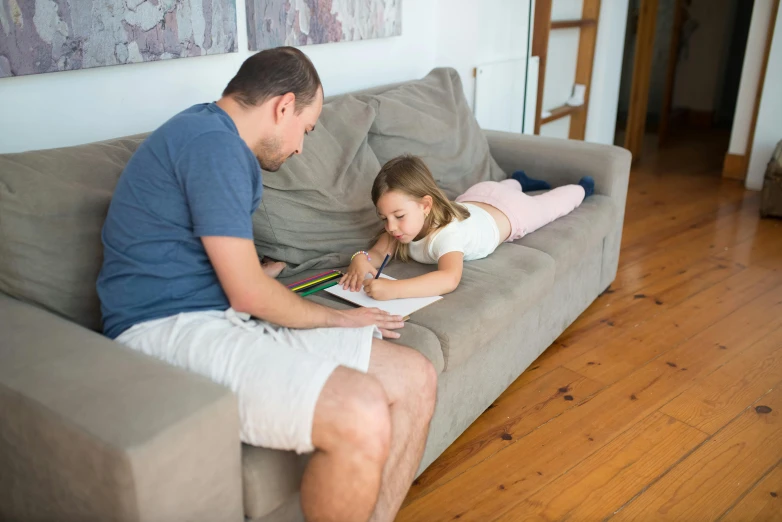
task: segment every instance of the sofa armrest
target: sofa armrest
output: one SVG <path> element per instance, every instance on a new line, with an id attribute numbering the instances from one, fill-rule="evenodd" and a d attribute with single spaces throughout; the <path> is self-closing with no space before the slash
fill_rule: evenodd
<path id="1" fill-rule="evenodd" d="M 554 186 L 577 183 L 580 178 L 588 174 L 595 179 L 595 193 L 610 197 L 616 207 L 617 213 L 615 224 L 603 241 L 603 258 L 599 283 L 601 290 L 607 289 L 617 274 L 632 155 L 624 148 L 573 140 L 566 140 L 494 131 L 484 131 L 493 157 L 504 171 L 509 174 L 517 170 L 524 170 L 530 177 L 545 180 Z"/>
<path id="2" fill-rule="evenodd" d="M 0 507 L 1 520 L 118 521 L 213 520 L 243 520 L 238 408 L 232 392 L 210 381 L 124 347 L 103 336 L 0 293 Z"/>
<path id="3" fill-rule="evenodd" d="M 530 177 L 545 180 L 555 186 L 576 183 L 582 176 L 589 175 L 595 179 L 595 193 L 610 196 L 623 210 L 626 198 L 632 154 L 623 148 L 574 140 L 566 140 L 495 131 L 484 131 L 490 147 L 490 152 L 501 168 L 509 174 L 517 170 L 524 170 Z"/>

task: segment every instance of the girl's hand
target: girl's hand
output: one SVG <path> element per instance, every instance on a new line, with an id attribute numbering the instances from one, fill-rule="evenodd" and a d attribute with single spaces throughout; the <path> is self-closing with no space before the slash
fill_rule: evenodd
<path id="1" fill-rule="evenodd" d="M 365 255 L 359 254 L 352 260 L 347 272 L 340 280 L 339 284 L 345 289 L 350 291 L 357 292 L 361 289 L 362 283 L 366 277 L 367 274 L 371 274 L 374 277 L 376 270 L 367 259 Z"/>
<path id="2" fill-rule="evenodd" d="M 368 279 L 363 282 L 364 289 L 367 294 L 374 299 L 381 301 L 393 299 L 397 298 L 395 291 L 395 284 L 397 281 L 382 279 Z"/>

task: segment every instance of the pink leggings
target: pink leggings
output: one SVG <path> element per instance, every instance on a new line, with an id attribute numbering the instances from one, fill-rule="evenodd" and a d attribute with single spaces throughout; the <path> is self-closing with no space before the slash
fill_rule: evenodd
<path id="1" fill-rule="evenodd" d="M 580 205 L 585 196 L 584 188 L 579 185 L 568 185 L 555 188 L 543 194 L 532 196 L 523 193 L 519 182 L 514 179 L 507 179 L 499 182 L 488 181 L 479 183 L 471 187 L 462 195 L 456 198 L 456 202 L 476 202 L 488 204 L 496 208 L 506 215 L 511 225 L 511 233 L 507 241 L 518 239 L 567 214 Z"/>

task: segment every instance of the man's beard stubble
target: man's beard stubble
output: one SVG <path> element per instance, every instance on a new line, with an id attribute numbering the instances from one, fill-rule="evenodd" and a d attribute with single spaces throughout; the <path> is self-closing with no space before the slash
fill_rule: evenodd
<path id="1" fill-rule="evenodd" d="M 260 164 L 263 171 L 268 172 L 277 172 L 285 161 L 293 155 L 292 153 L 286 157 L 281 151 L 282 148 L 281 141 L 278 137 L 263 139 L 254 152 Z"/>

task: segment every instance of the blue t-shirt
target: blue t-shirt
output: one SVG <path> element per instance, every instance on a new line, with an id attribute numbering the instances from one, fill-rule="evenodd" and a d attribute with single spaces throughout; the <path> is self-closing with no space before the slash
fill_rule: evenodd
<path id="1" fill-rule="evenodd" d="M 228 236 L 252 239 L 252 214 L 260 203 L 262 192 L 261 168 L 254 154 L 240 137 L 232 119 L 215 103 L 193 106 L 170 119 L 146 139 L 131 158 L 117 184 L 103 229 L 104 261 L 97 283 L 106 335 L 114 339 L 134 324 L 183 312 L 227 309 L 230 305 L 201 241 L 201 236 Z"/>

